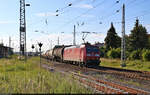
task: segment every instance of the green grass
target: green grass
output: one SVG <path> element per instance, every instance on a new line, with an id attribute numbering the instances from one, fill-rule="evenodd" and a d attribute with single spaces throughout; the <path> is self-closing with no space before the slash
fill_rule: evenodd
<path id="1" fill-rule="evenodd" d="M 126 69 L 137 70 L 144 71 L 150 71 L 150 61 L 146 61 L 138 60 L 131 61 L 127 60 L 126 63 L 126 67 L 123 68 Z M 101 64 L 99 65 L 109 67 L 122 68 L 120 65 L 121 61 L 120 59 L 111 59 L 101 58 Z"/>
<path id="2" fill-rule="evenodd" d="M 0 93 L 39 93 L 92 93 L 92 91 L 82 86 L 77 82 L 74 80 L 73 80 L 71 76 L 66 76 L 61 74 L 57 72 L 51 72 L 47 71 L 44 69 L 40 69 L 39 66 L 39 57 L 35 57 L 28 59 L 29 60 L 25 63 L 24 61 L 19 61 L 17 58 L 17 56 L 13 56 L 12 59 L 0 59 Z"/>

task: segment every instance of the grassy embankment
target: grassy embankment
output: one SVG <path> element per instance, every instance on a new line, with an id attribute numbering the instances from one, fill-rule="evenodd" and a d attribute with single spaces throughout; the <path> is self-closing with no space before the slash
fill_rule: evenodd
<path id="1" fill-rule="evenodd" d="M 71 76 L 66 76 L 56 72 L 49 72 L 43 69 L 40 69 L 39 66 L 39 57 L 35 57 L 28 59 L 26 63 L 23 62 L 25 61 L 19 61 L 16 56 L 11 59 L 0 59 L 0 93 L 91 93 L 91 91 L 90 90 L 85 88 L 72 79 Z"/>
<path id="2" fill-rule="evenodd" d="M 138 60 L 131 61 L 127 60 L 126 63 L 126 67 L 123 68 L 126 69 L 139 70 L 144 71 L 150 71 L 150 61 L 146 61 Z M 121 61 L 120 59 L 111 59 L 101 58 L 101 64 L 99 65 L 109 67 L 122 68 L 120 65 Z"/>

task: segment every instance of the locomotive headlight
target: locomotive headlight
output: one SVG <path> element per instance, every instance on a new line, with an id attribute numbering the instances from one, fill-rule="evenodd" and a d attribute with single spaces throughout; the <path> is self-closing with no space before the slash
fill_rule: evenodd
<path id="1" fill-rule="evenodd" d="M 95 56 L 99 57 L 99 54 L 95 54 Z"/>
<path id="2" fill-rule="evenodd" d="M 87 54 L 87 56 L 91 56 L 91 54 Z"/>

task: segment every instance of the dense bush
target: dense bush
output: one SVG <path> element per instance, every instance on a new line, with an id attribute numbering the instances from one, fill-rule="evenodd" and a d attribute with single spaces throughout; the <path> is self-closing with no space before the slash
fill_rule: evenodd
<path id="1" fill-rule="evenodd" d="M 105 46 L 104 47 L 100 47 L 100 57 L 104 57 L 107 58 L 107 50 Z"/>
<path id="2" fill-rule="evenodd" d="M 127 50 L 125 55 L 127 60 L 129 60 L 130 54 L 129 50 L 128 52 Z"/>
<path id="3" fill-rule="evenodd" d="M 132 52 L 131 53 L 129 57 L 130 60 L 139 59 L 141 58 L 141 50 L 136 50 Z"/>
<path id="4" fill-rule="evenodd" d="M 150 61 L 150 50 L 145 50 L 142 54 L 142 59 L 145 61 Z"/>
<path id="5" fill-rule="evenodd" d="M 115 48 L 112 49 L 107 52 L 107 56 L 110 58 L 120 58 L 121 54 L 121 49 L 120 48 L 114 49 Z"/>
<path id="6" fill-rule="evenodd" d="M 104 47 L 100 47 L 100 57 L 104 57 L 105 49 Z"/>

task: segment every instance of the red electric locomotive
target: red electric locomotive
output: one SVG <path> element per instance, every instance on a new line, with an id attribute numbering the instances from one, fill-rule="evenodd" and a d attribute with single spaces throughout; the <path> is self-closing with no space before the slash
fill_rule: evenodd
<path id="1" fill-rule="evenodd" d="M 100 52 L 98 47 L 96 46 L 95 46 L 88 44 L 82 44 L 84 45 L 76 46 L 67 47 L 64 49 L 63 56 L 63 61 L 66 62 L 71 62 L 77 64 L 81 64 L 86 66 L 87 65 L 99 65 L 100 61 Z"/>

